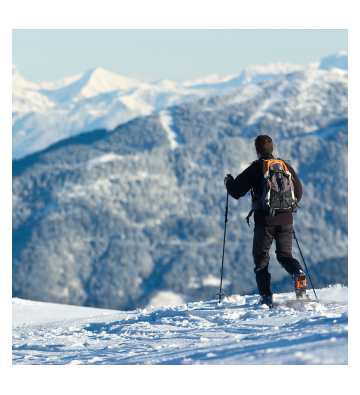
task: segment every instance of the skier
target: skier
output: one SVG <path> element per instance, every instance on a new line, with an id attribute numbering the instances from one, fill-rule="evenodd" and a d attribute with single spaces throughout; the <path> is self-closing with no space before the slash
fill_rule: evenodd
<path id="1" fill-rule="evenodd" d="M 292 277 L 297 298 L 304 297 L 306 290 L 306 286 L 305 275 L 301 265 L 292 255 L 293 217 L 291 212 L 297 209 L 284 212 L 280 212 L 270 208 L 270 212 L 263 211 L 263 202 L 259 205 L 259 197 L 264 196 L 263 190 L 269 183 L 265 180 L 262 172 L 264 160 L 274 159 L 272 154 L 274 150 L 272 139 L 266 135 L 259 135 L 255 140 L 255 147 L 258 160 L 255 161 L 234 179 L 233 177 L 225 177 L 224 182 L 228 192 L 234 199 L 238 199 L 244 196 L 251 190 L 253 204 L 252 209 L 247 218 L 249 226 L 249 218 L 253 211 L 255 225 L 254 229 L 253 248 L 252 252 L 255 265 L 256 280 L 260 296 L 259 304 L 265 304 L 271 308 L 273 307 L 273 295 L 270 282 L 271 276 L 268 270 L 270 257 L 269 252 L 273 239 L 275 239 L 276 245 L 276 255 L 278 261 Z M 289 172 L 284 171 L 281 166 L 274 172 L 281 172 L 293 181 L 293 192 L 296 207 L 302 196 L 302 185 L 295 171 L 289 164 L 282 162 Z M 290 181 L 285 180 L 288 186 Z"/>

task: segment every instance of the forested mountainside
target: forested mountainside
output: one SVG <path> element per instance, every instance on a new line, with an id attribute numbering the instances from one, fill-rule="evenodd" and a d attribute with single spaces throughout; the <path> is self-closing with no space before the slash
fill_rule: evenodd
<path id="1" fill-rule="evenodd" d="M 238 174 L 255 159 L 254 138 L 261 133 L 269 135 L 274 139 L 275 157 L 287 159 L 296 170 L 303 185 L 304 194 L 299 212 L 294 215 L 294 225 L 306 261 L 316 287 L 334 283 L 347 284 L 347 178 L 348 111 L 347 98 L 347 71 L 332 69 L 300 71 L 257 84 L 251 84 L 224 94 L 189 102 L 122 124 L 111 132 L 100 130 L 83 134 L 61 141 L 45 150 L 13 162 L 13 296 L 27 299 L 115 309 L 132 309 L 147 305 L 151 299 L 163 291 L 170 291 L 187 301 L 211 300 L 219 289 L 226 195 L 223 179 L 227 173 Z M 252 247 L 253 221 L 250 230 L 244 220 L 250 208 L 250 196 L 236 200 L 230 198 L 224 269 L 225 292 L 243 295 L 257 292 L 251 251 Z M 271 251 L 270 268 L 274 292 L 292 291 L 292 280 L 276 261 L 274 247 Z M 295 242 L 294 255 L 301 261 Z"/>

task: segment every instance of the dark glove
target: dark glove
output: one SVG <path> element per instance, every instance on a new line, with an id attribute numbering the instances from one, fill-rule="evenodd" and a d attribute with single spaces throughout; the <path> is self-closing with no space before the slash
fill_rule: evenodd
<path id="1" fill-rule="evenodd" d="M 227 174 L 227 177 L 224 178 L 224 182 L 225 186 L 227 182 L 229 180 L 234 180 L 234 178 L 231 174 Z"/>

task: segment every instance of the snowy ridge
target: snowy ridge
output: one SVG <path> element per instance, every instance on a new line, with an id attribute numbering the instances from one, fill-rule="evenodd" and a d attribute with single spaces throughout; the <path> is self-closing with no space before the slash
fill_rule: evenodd
<path id="1" fill-rule="evenodd" d="M 83 74 L 78 74 L 73 76 L 65 77 L 59 80 L 51 82 L 42 82 L 39 84 L 41 89 L 46 90 L 56 90 L 72 84 L 79 80 L 83 77 Z"/>
<path id="2" fill-rule="evenodd" d="M 267 65 L 249 66 L 240 74 L 221 77 L 213 75 L 179 83 L 164 79 L 153 83 L 146 83 L 130 78 L 125 77 L 98 67 L 81 74 L 64 78 L 54 82 L 44 82 L 37 84 L 26 81 L 20 74 L 17 66 L 13 64 L 13 159 L 17 159 L 39 150 L 43 149 L 58 141 L 85 131 L 100 129 L 112 130 L 117 126 L 139 116 L 145 116 L 172 106 L 211 95 L 218 94 L 250 84 L 254 84 L 298 71 L 310 70 L 318 68 L 320 61 L 305 66 L 286 63 L 271 63 Z M 320 68 L 328 69 L 334 67 L 347 68 L 347 53 L 340 53 L 327 58 L 322 62 Z"/>
<path id="3" fill-rule="evenodd" d="M 283 75 L 291 73 L 298 71 L 302 71 L 306 68 L 304 66 L 287 63 L 282 63 L 278 62 L 276 63 L 270 63 L 266 66 L 258 65 L 249 66 L 246 68 L 241 76 L 243 79 L 243 83 L 247 83 L 254 82 L 253 79 L 269 75 Z M 318 68 L 319 64 L 317 63 L 313 63 L 308 66 L 310 69 L 314 69 Z"/>
<path id="4" fill-rule="evenodd" d="M 116 91 L 128 91 L 139 86 L 140 82 L 136 80 L 121 76 L 106 70 L 100 67 L 90 70 L 83 74 L 80 78 L 69 84 L 65 85 L 61 88 L 57 90 L 53 88 L 49 91 L 41 90 L 41 93 L 48 95 L 59 102 L 73 101 L 76 102 L 80 100 L 93 98 L 101 94 L 110 93 Z"/>
<path id="5" fill-rule="evenodd" d="M 310 70 L 302 73 L 294 74 L 288 76 L 280 77 L 280 83 L 275 94 L 265 100 L 251 116 L 248 120 L 245 130 L 241 134 L 242 137 L 249 137 L 252 133 L 255 126 L 260 122 L 262 118 L 267 118 L 275 121 L 280 124 L 284 120 L 280 117 L 274 117 L 271 110 L 275 110 L 288 100 L 288 92 L 293 88 L 299 91 L 296 101 L 287 104 L 287 108 L 291 107 L 294 112 L 308 108 L 312 106 L 317 114 L 321 113 L 328 102 L 322 97 L 317 97 L 314 93 L 314 87 L 319 86 L 321 79 L 323 84 L 329 85 L 334 81 L 339 79 L 345 82 L 348 76 L 347 71 L 337 69 L 333 69 L 329 72 L 322 70 Z M 339 105 L 344 114 L 344 118 L 347 117 L 347 98 L 343 97 Z M 306 133 L 313 134 L 316 130 L 319 136 L 317 125 L 304 128 Z M 301 119 L 295 121 L 298 126 L 304 127 Z"/>
<path id="6" fill-rule="evenodd" d="M 22 311 L 22 324 L 13 324 L 13 364 L 57 365 L 94 364 L 270 364 L 278 365 L 291 364 L 348 364 L 348 287 L 338 286 L 315 290 L 321 303 L 313 302 L 304 304 L 296 303 L 285 306 L 284 301 L 294 298 L 294 293 L 275 294 L 276 307 L 270 311 L 266 306 L 257 304 L 258 295 L 233 296 L 226 299 L 219 305 L 217 300 L 174 306 L 151 307 L 126 312 L 106 311 L 89 309 L 89 316 L 84 318 L 86 308 L 79 308 L 79 316 L 74 318 L 76 307 L 68 306 L 73 314 L 64 319 L 66 306 L 51 305 L 52 323 L 46 316 L 47 306 L 17 299 L 13 300 L 13 315 L 15 323 Z M 36 324 L 27 323 L 26 307 L 30 318 L 37 314 Z"/>
<path id="7" fill-rule="evenodd" d="M 230 75 L 222 78 L 215 74 L 196 79 L 192 81 L 183 81 L 182 84 L 185 87 L 195 86 L 206 85 L 216 84 L 230 81 L 231 80 L 236 77 L 238 76 L 236 75 Z"/>
<path id="8" fill-rule="evenodd" d="M 331 55 L 322 59 L 318 68 L 328 70 L 331 68 L 337 68 L 347 70 L 348 68 L 348 56 L 347 52 L 343 51 L 339 51 L 337 54 Z"/>
<path id="9" fill-rule="evenodd" d="M 255 113 L 251 115 L 247 122 L 247 126 L 240 136 L 245 137 L 249 137 L 253 131 L 253 127 L 258 123 L 260 119 L 267 115 L 272 106 L 276 105 L 278 103 L 282 100 L 284 100 L 284 90 L 289 88 L 288 87 L 292 84 L 288 79 L 284 79 L 277 93 L 273 96 L 263 102 L 259 107 Z M 279 118 L 279 119 L 281 123 L 281 119 Z"/>

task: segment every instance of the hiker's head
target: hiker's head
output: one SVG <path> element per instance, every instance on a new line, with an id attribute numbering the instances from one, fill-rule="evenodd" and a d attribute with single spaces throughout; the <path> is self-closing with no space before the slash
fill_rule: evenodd
<path id="1" fill-rule="evenodd" d="M 265 135 L 259 135 L 255 140 L 255 146 L 257 154 L 259 158 L 267 154 L 271 154 L 274 150 L 273 143 L 272 139 L 269 136 Z"/>

